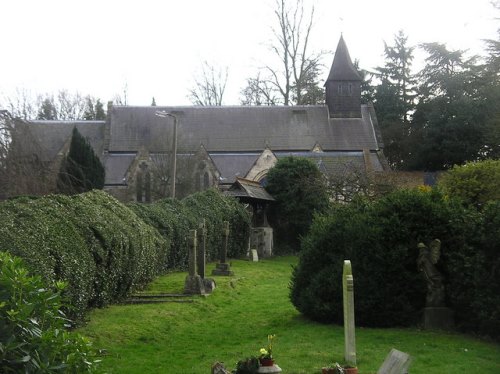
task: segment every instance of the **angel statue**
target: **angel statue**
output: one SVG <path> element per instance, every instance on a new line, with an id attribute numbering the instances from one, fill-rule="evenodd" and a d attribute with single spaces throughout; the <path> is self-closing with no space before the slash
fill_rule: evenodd
<path id="1" fill-rule="evenodd" d="M 427 283 L 428 290 L 426 300 L 426 307 L 441 307 L 445 306 L 444 301 L 445 295 L 442 275 L 435 266 L 440 257 L 441 240 L 435 239 L 429 243 L 429 248 L 423 243 L 418 243 L 419 253 L 417 261 L 418 269 L 424 273 Z"/>

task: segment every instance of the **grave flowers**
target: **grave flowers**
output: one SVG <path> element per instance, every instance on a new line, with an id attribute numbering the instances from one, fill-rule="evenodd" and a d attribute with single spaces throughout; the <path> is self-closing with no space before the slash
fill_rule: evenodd
<path id="1" fill-rule="evenodd" d="M 272 335 L 268 335 L 268 343 L 267 347 L 263 348 L 260 349 L 259 354 L 259 359 L 261 366 L 273 366 L 274 362 L 272 354 L 273 344 L 273 340 L 275 339 L 275 335 L 274 334 Z"/>

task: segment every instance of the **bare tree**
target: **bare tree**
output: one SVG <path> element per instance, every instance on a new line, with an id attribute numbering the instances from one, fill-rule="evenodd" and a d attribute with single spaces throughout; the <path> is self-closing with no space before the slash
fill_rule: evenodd
<path id="1" fill-rule="evenodd" d="M 247 97 L 258 94 L 265 90 L 265 85 L 273 88 L 283 104 L 288 105 L 296 104 L 298 105 L 316 103 L 317 98 L 321 99 L 322 95 L 318 95 L 318 78 L 321 67 L 320 60 L 324 53 L 310 53 L 309 48 L 310 38 L 314 20 L 314 6 L 306 13 L 303 0 L 294 0 L 293 6 L 286 0 L 276 0 L 275 18 L 277 22 L 277 27 L 273 27 L 274 43 L 269 47 L 279 61 L 278 65 L 266 65 L 263 70 L 266 78 L 261 80 L 259 85 L 255 87 L 255 80 L 247 80 L 248 86 L 242 91 Z"/>
<path id="2" fill-rule="evenodd" d="M 17 88 L 14 96 L 10 96 L 5 98 L 5 107 L 10 113 L 14 118 L 28 119 L 32 119 L 36 118 L 38 111 L 37 99 L 36 98 L 31 91 L 23 88 Z"/>
<path id="3" fill-rule="evenodd" d="M 207 106 L 221 106 L 223 102 L 223 98 L 228 78 L 228 67 L 217 69 L 206 61 L 203 61 L 201 76 L 195 77 L 195 85 L 189 92 L 189 98 L 194 105 Z"/>
<path id="4" fill-rule="evenodd" d="M 243 96 L 241 103 L 243 105 L 254 105 L 258 106 L 263 105 L 276 105 L 278 102 L 277 93 L 273 88 L 269 81 L 261 78 L 261 74 L 262 73 L 258 72 L 255 78 L 247 78 L 247 86 L 240 92 Z"/>

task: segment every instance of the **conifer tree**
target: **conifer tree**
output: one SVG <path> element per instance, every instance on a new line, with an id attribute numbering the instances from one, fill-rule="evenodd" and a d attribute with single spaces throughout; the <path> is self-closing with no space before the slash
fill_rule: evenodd
<path id="1" fill-rule="evenodd" d="M 102 164 L 89 143 L 79 132 L 75 127 L 73 131 L 71 143 L 68 155 L 63 160 L 58 178 L 57 184 L 59 192 L 70 194 L 79 193 L 95 189 L 102 189 L 104 186 L 104 180 L 105 172 Z"/>

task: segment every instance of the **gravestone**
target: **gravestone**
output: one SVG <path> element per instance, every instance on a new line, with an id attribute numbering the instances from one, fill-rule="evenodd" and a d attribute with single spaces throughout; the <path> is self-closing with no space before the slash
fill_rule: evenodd
<path id="1" fill-rule="evenodd" d="M 203 219 L 199 226 L 199 230 L 201 238 L 197 253 L 197 271 L 201 278 L 205 278 L 205 274 L 206 252 L 206 246 L 207 232 L 205 219 Z"/>
<path id="2" fill-rule="evenodd" d="M 184 292 L 187 294 L 206 294 L 205 289 L 203 281 L 201 277 L 197 273 L 196 251 L 197 251 L 197 230 L 190 230 L 189 237 L 189 272 L 185 280 Z"/>
<path id="3" fill-rule="evenodd" d="M 251 252 L 251 260 L 254 262 L 258 262 L 259 260 L 258 253 L 256 249 L 252 249 Z"/>
<path id="4" fill-rule="evenodd" d="M 343 268 L 343 301 L 344 323 L 344 338 L 345 342 L 344 359 L 346 364 L 356 367 L 356 356 L 355 333 L 354 304 L 354 284 L 351 263 L 349 260 L 345 260 Z"/>
<path id="5" fill-rule="evenodd" d="M 407 374 L 411 363 L 411 357 L 407 354 L 393 348 L 387 356 L 385 360 L 382 365 L 377 372 L 377 374 Z"/>
<path id="6" fill-rule="evenodd" d="M 220 252 L 220 263 L 216 263 L 216 269 L 212 270 L 212 275 L 216 275 L 229 276 L 234 274 L 230 269 L 230 265 L 226 262 L 228 245 L 229 233 L 230 232 L 229 227 L 229 221 L 224 221 L 223 231 L 224 237 L 224 242 L 223 247 Z"/>

